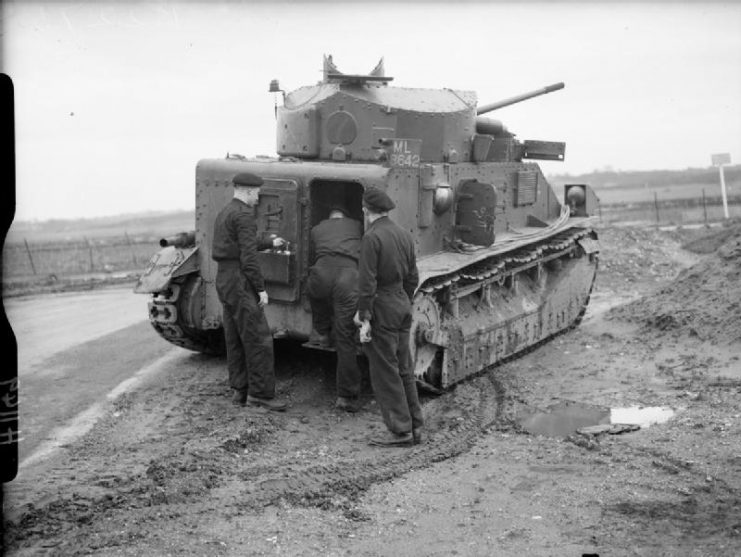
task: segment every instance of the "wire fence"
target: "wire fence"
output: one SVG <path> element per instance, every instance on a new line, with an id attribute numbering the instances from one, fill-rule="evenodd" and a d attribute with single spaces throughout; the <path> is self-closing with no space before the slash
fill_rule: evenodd
<path id="1" fill-rule="evenodd" d="M 726 208 L 728 218 L 741 218 L 741 196 L 728 197 L 725 208 L 721 197 L 712 197 L 706 196 L 704 190 L 701 197 L 680 199 L 665 197 L 657 192 L 653 192 L 653 200 L 647 201 L 603 204 L 600 208 L 600 216 L 604 224 L 654 224 L 658 226 L 671 225 L 681 226 L 699 224 L 706 224 L 722 221 L 726 218 Z"/>
<path id="2" fill-rule="evenodd" d="M 159 251 L 158 238 L 132 238 L 125 234 L 123 236 L 103 239 L 84 238 L 72 241 L 46 242 L 30 242 L 25 238 L 20 241 L 6 242 L 3 249 L 3 280 L 18 278 L 51 277 L 60 278 L 64 276 L 95 273 L 110 273 L 143 269 L 153 254 Z"/>

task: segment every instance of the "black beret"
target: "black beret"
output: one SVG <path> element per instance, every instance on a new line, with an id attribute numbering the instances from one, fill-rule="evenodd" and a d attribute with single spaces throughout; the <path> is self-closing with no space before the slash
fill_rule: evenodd
<path id="1" fill-rule="evenodd" d="M 376 188 L 369 188 L 364 193 L 363 198 L 363 202 L 366 207 L 376 213 L 386 212 L 395 208 L 395 204 L 385 192 Z"/>
<path id="2" fill-rule="evenodd" d="M 344 205 L 344 204 L 338 202 L 334 202 L 336 203 L 331 204 L 329 210 L 330 213 L 334 211 L 338 211 L 342 212 L 345 216 L 349 216 L 349 212 L 347 209 Z"/>
<path id="3" fill-rule="evenodd" d="M 258 176 L 254 174 L 245 172 L 236 175 L 233 179 L 233 183 L 235 186 L 258 187 L 263 184 L 263 179 Z"/>

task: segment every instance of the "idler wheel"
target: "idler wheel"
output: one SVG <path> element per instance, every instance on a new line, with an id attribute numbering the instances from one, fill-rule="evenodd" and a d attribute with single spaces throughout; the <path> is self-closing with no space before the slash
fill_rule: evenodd
<path id="1" fill-rule="evenodd" d="M 413 301 L 413 320 L 410 332 L 410 349 L 413 360 L 415 377 L 424 378 L 425 374 L 433 362 L 439 347 L 428 342 L 437 336 L 440 331 L 441 322 L 440 309 L 436 301 L 428 294 L 420 292 L 415 297 Z"/>

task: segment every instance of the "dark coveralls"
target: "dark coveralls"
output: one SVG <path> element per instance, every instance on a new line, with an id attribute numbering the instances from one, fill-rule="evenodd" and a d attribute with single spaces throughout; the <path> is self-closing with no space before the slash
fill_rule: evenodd
<path id="1" fill-rule="evenodd" d="M 412 319 L 411 299 L 419 280 L 413 240 L 409 233 L 397 225 L 386 216 L 382 216 L 373 222 L 362 238 L 359 268 L 359 297 L 358 310 L 360 319 L 371 319 L 371 341 L 365 345 L 365 352 L 369 360 L 371 384 L 385 423 L 389 430 L 397 434 L 408 433 L 423 426 L 423 415 L 417 392 L 409 344 Z"/>
<path id="2" fill-rule="evenodd" d="M 227 364 L 230 386 L 237 391 L 246 392 L 255 397 L 269 399 L 275 397 L 273 338 L 263 310 L 258 304 L 259 299 L 258 292 L 265 290 L 264 281 L 257 259 L 257 251 L 271 246 L 271 242 L 258 239 L 254 208 L 237 199 L 233 199 L 218 214 L 215 221 L 212 248 L 212 257 L 218 264 L 215 284 L 218 297 L 223 306 L 223 323 L 227 353 Z"/>
<path id="3" fill-rule="evenodd" d="M 356 329 L 353 322 L 353 317 L 357 308 L 358 292 L 358 274 L 357 265 L 362 235 L 362 224 L 354 219 L 346 218 L 330 218 L 321 222 L 310 230 L 316 256 L 316 261 L 310 270 L 307 287 L 312 309 L 313 325 L 317 332 L 323 335 L 328 335 L 332 326 L 332 316 L 334 316 L 334 336 L 337 359 L 336 379 L 338 397 L 356 398 L 360 393 L 361 375 L 357 364 L 355 339 Z"/>

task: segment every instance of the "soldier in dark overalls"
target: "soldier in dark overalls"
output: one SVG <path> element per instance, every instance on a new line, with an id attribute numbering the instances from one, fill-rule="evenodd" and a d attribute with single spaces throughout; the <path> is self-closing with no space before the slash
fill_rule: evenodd
<path id="1" fill-rule="evenodd" d="M 217 294 L 223 306 L 222 318 L 227 350 L 227 363 L 230 385 L 234 391 L 233 404 L 243 406 L 248 403 L 277 411 L 285 411 L 286 403 L 275 398 L 275 386 L 273 340 L 263 309 L 268 302 L 263 276 L 258 263 L 257 250 L 269 247 L 280 247 L 285 243 L 281 238 L 263 239 L 258 237 L 254 212 L 263 179 L 247 172 L 233 177 L 234 197 L 217 215 L 214 226 L 212 249 L 212 257 L 218 264 L 215 283 Z"/>
<path id="2" fill-rule="evenodd" d="M 369 360 L 371 384 L 385 423 L 389 431 L 384 435 L 371 438 L 371 445 L 390 446 L 402 446 L 422 442 L 423 415 L 417 392 L 409 344 L 412 319 L 412 297 L 419 280 L 413 239 L 411 235 L 388 218 L 388 211 L 396 207 L 386 193 L 378 189 L 367 189 L 363 197 L 363 209 L 369 223 L 362 240 L 359 267 L 359 298 L 356 324 L 361 327 L 361 341 L 366 341 L 365 352 Z"/>
<path id="3" fill-rule="evenodd" d="M 319 342 L 328 346 L 332 334 L 337 355 L 336 376 L 337 397 L 336 407 L 351 412 L 356 412 L 359 408 L 361 376 L 357 362 L 356 331 L 353 321 L 357 306 L 358 290 L 358 272 L 357 268 L 362 234 L 362 225 L 359 221 L 349 218 L 346 209 L 340 205 L 333 205 L 330 210 L 329 218 L 322 221 L 311 229 L 311 238 L 314 246 L 315 262 L 310 271 L 306 287 L 310 298 L 313 325 Z"/>

